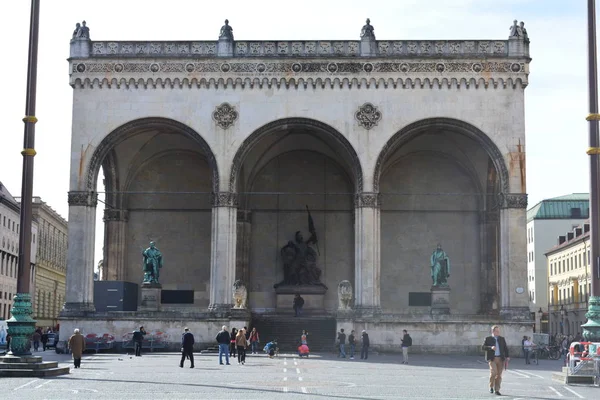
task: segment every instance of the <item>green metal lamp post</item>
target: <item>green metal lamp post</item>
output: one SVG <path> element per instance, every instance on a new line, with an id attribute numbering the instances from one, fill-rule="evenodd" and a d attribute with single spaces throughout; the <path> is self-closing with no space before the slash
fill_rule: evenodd
<path id="1" fill-rule="evenodd" d="M 589 123 L 589 148 L 587 153 L 590 157 L 590 227 L 591 261 L 590 265 L 591 271 L 591 294 L 588 304 L 587 321 L 583 326 L 583 336 L 586 341 L 600 342 L 600 202 L 600 148 L 599 125 L 600 115 L 598 111 L 597 55 L 596 50 L 596 21 L 595 0 L 588 0 L 588 51 L 589 61 L 588 65 L 589 101 L 590 113 L 586 119 Z"/>
<path id="2" fill-rule="evenodd" d="M 32 309 L 30 289 L 31 277 L 32 207 L 33 177 L 34 157 L 36 153 L 34 148 L 35 136 L 35 124 L 37 120 L 35 116 L 37 72 L 38 39 L 39 27 L 39 0 L 32 0 L 31 11 L 28 62 L 26 107 L 24 121 L 25 125 L 23 154 L 23 165 L 21 199 L 18 266 L 17 285 L 17 293 L 14 297 L 14 303 L 11 311 L 12 317 L 7 321 L 8 331 L 11 337 L 10 348 L 8 354 L 16 357 L 31 356 L 30 345 L 30 340 L 35 328 L 36 322 L 32 317 Z"/>

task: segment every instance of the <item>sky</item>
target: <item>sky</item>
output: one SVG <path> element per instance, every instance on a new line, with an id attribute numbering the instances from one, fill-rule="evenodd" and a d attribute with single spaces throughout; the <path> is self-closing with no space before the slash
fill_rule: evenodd
<path id="1" fill-rule="evenodd" d="M 507 39 L 513 19 L 524 21 L 531 41 L 530 48 L 531 57 L 529 85 L 525 91 L 527 186 L 530 207 L 543 199 L 576 192 L 589 192 L 588 123 L 584 120 L 588 112 L 587 65 L 587 13 L 585 0 L 326 0 L 306 0 L 299 2 L 230 0 L 226 1 L 171 0 L 165 3 L 152 0 L 41 0 L 37 98 L 36 150 L 33 192 L 67 219 L 72 101 L 72 89 L 68 83 L 69 40 L 77 22 L 86 20 L 92 40 L 216 40 L 224 20 L 228 17 L 237 40 L 357 40 L 365 19 L 369 16 L 378 40 Z M 1 87 L 0 128 L 0 180 L 14 196 L 20 196 L 25 105 L 30 2 L 25 0 L 11 1 L 0 1 L 0 35 L 3 47 L 0 75 L 6 78 Z M 99 203 L 96 242 L 96 263 L 102 256 L 102 208 Z"/>

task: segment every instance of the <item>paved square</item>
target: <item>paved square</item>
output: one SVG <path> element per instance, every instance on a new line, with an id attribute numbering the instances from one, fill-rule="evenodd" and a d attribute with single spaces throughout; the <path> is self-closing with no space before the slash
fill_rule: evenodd
<path id="1" fill-rule="evenodd" d="M 371 355 L 368 361 L 340 359 L 329 354 L 312 356 L 308 360 L 289 354 L 270 359 L 263 355 L 248 356 L 245 366 L 233 361 L 231 366 L 218 365 L 217 356 L 196 354 L 196 369 L 190 369 L 188 360 L 184 369 L 178 367 L 180 355 L 175 353 L 145 353 L 140 358 L 116 354 L 93 354 L 84 356 L 81 369 L 72 369 L 70 375 L 49 379 L 15 378 L 0 378 L 0 390 L 7 399 L 242 399 L 470 399 L 483 399 L 498 398 L 487 391 L 488 367 L 481 357 L 451 356 L 412 356 L 410 365 L 400 365 L 401 355 Z M 513 399 L 600 399 L 600 388 L 566 385 L 551 381 L 551 372 L 560 370 L 561 361 L 542 360 L 540 365 L 524 365 L 524 359 L 512 359 L 509 370 L 504 373 L 502 389 L 503 397 Z M 58 360 L 65 363 L 71 362 L 69 356 L 46 352 L 43 360 Z"/>

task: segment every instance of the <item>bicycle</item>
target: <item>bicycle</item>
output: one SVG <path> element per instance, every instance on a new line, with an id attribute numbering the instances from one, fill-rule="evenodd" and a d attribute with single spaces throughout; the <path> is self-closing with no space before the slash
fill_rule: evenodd
<path id="1" fill-rule="evenodd" d="M 531 352 L 530 361 L 538 365 L 540 358 L 546 358 L 552 360 L 558 360 L 560 357 L 560 352 L 558 348 L 553 346 L 554 347 L 547 346 L 535 347 Z"/>

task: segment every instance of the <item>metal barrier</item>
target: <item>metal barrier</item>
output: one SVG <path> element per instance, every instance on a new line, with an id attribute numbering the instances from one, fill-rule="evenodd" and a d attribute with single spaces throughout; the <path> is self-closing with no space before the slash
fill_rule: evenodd
<path id="1" fill-rule="evenodd" d="M 569 376 L 588 377 L 593 378 L 593 383 L 596 387 L 600 385 L 600 343 L 592 342 L 572 342 L 567 357 L 568 368 L 567 369 L 567 375 Z"/>

